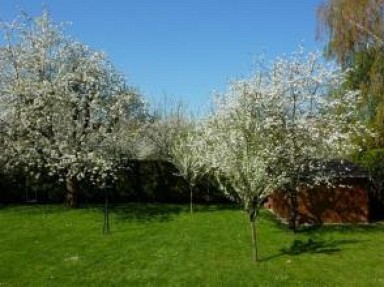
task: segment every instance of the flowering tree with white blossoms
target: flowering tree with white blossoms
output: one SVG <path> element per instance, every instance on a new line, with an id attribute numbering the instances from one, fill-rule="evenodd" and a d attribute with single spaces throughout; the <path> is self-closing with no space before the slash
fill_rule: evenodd
<path id="1" fill-rule="evenodd" d="M 181 103 L 176 104 L 169 101 L 165 97 L 164 102 L 160 107 L 154 110 L 151 121 L 148 122 L 142 130 L 142 137 L 147 144 L 146 146 L 147 150 L 145 154 L 148 157 L 164 160 L 169 160 L 172 156 L 171 149 L 174 145 L 175 140 L 179 137 L 180 133 L 188 128 L 189 120 L 184 116 L 188 113 Z"/>
<path id="2" fill-rule="evenodd" d="M 225 192 L 232 191 L 241 202 L 248 213 L 251 224 L 253 248 L 253 260 L 257 259 L 255 224 L 257 212 L 270 192 L 276 190 L 285 191 L 290 199 L 291 211 L 290 226 L 296 230 L 298 211 L 297 193 L 301 185 L 331 184 L 332 176 L 324 170 L 323 165 L 327 160 L 344 158 L 349 153 L 359 148 L 353 140 L 356 135 L 370 132 L 357 117 L 357 102 L 359 98 L 357 92 L 342 90 L 345 75 L 338 69 L 325 64 L 317 53 L 305 55 L 302 50 L 290 57 L 277 59 L 271 64 L 259 65 L 264 68 L 260 69 L 249 79 L 233 82 L 228 92 L 218 97 L 215 111 L 206 126 L 206 144 L 205 155 L 206 165 L 216 174 Z"/>
<path id="3" fill-rule="evenodd" d="M 245 94 L 253 98 L 257 109 L 263 110 L 261 118 L 262 124 L 257 132 L 263 136 L 264 142 L 262 158 L 268 169 L 269 177 L 274 188 L 286 191 L 289 197 L 291 209 L 290 225 L 295 231 L 297 227 L 298 211 L 297 193 L 301 185 L 332 184 L 332 174 L 327 171 L 325 165 L 326 161 L 343 158 L 360 148 L 354 140 L 358 135 L 370 133 L 363 122 L 358 119 L 358 108 L 359 94 L 355 91 L 347 91 L 342 88 L 346 76 L 336 67 L 325 64 L 317 53 L 306 54 L 300 50 L 287 59 L 278 59 L 270 66 L 268 71 L 258 74 L 248 81 L 240 83 L 238 88 Z"/>
<path id="4" fill-rule="evenodd" d="M 193 191 L 198 181 L 205 173 L 204 159 L 205 147 L 204 136 L 201 131 L 196 126 L 194 122 L 190 122 L 190 124 L 179 130 L 173 137 L 169 151 L 168 160 L 175 166 L 179 173 L 179 175 L 183 177 L 187 183 L 189 188 L 190 202 L 190 213 L 193 214 Z"/>
<path id="5" fill-rule="evenodd" d="M 252 250 L 252 259 L 257 262 L 258 258 L 256 230 L 256 224 L 257 216 L 262 204 L 271 190 L 269 181 L 266 174 L 266 165 L 261 159 L 261 148 L 263 139 L 255 131 L 260 123 L 252 119 L 251 115 L 248 108 L 241 98 L 237 99 L 244 109 L 241 110 L 227 102 L 225 96 L 218 104 L 217 109 L 212 117 L 205 124 L 205 140 L 203 153 L 206 171 L 214 176 L 219 184 L 219 188 L 231 199 L 240 202 L 248 216 L 251 228 Z"/>
<path id="6" fill-rule="evenodd" d="M 0 117 L 3 133 L 5 166 L 10 169 L 20 166 L 33 176 L 38 177 L 42 171 L 66 180 L 67 192 L 66 202 L 70 206 L 76 206 L 77 182 L 83 178 L 87 178 L 100 185 L 113 178 L 118 158 L 127 152 L 121 143 L 123 136 L 132 138 L 135 134 L 125 135 L 120 132 L 137 120 L 143 115 L 143 104 L 137 92 L 127 86 L 122 75 L 118 73 L 103 53 L 96 52 L 64 35 L 62 25 L 55 25 L 45 11 L 40 17 L 34 18 L 23 15 L 12 23 L 2 23 L 2 32 L 4 36 L 4 43 L 0 48 Z"/>
<path id="7" fill-rule="evenodd" d="M 190 202 L 190 213 L 193 213 L 193 192 L 199 179 L 204 175 L 203 160 L 203 140 L 202 130 L 200 130 L 196 120 L 191 117 L 185 116 L 188 112 L 186 108 L 180 103 L 169 102 L 166 97 L 160 108 L 155 110 L 151 121 L 147 123 L 143 131 L 143 137 L 147 144 L 146 147 L 149 150 L 146 152 L 147 156 L 158 159 L 167 161 L 173 164 L 178 171 L 178 176 L 182 177 L 188 185 Z"/>

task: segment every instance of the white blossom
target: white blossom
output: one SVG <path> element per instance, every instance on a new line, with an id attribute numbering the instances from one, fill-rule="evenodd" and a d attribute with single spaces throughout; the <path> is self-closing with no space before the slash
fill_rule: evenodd
<path id="1" fill-rule="evenodd" d="M 95 182 L 100 183 L 108 176 L 113 174 L 119 157 L 132 155 L 131 143 L 135 137 L 135 129 L 131 129 L 144 113 L 143 105 L 137 92 L 127 86 L 123 77 L 108 60 L 104 53 L 96 52 L 64 35 L 63 27 L 52 22 L 46 11 L 39 17 L 33 19 L 26 16 L 11 24 L 3 23 L 4 44 L 0 48 L 0 116 L 3 131 L 2 135 L 4 150 L 3 156 L 6 168 L 13 168 L 18 165 L 23 165 L 33 172 L 46 171 L 50 175 L 59 175 L 63 177 L 75 177 L 80 180 L 92 173 Z"/>

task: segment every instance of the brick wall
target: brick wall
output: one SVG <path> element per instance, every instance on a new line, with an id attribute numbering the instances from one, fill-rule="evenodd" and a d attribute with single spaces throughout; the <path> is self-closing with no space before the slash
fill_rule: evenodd
<path id="1" fill-rule="evenodd" d="M 360 179 L 349 180 L 341 182 L 334 188 L 330 188 L 326 186 L 318 186 L 311 189 L 307 188 L 300 190 L 298 195 L 299 211 L 299 221 L 301 224 L 306 223 L 312 224 L 335 223 L 365 223 L 369 222 L 370 216 L 370 207 L 368 192 L 368 185 L 366 180 Z M 282 192 L 276 191 L 271 196 L 267 202 L 266 207 L 271 209 L 276 215 L 284 221 L 289 220 L 289 212 L 290 208 L 288 195 Z M 343 187 L 339 185 L 348 185 Z"/>

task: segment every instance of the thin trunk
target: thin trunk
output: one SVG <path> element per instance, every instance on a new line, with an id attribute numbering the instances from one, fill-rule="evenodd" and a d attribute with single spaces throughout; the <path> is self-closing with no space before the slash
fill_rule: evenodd
<path id="1" fill-rule="evenodd" d="M 76 177 L 72 176 L 68 176 L 66 179 L 66 206 L 71 208 L 75 208 L 77 207 L 78 191 L 78 185 Z"/>
<path id="2" fill-rule="evenodd" d="M 258 256 L 257 241 L 256 224 L 256 218 L 254 218 L 254 219 L 250 221 L 251 232 L 252 248 L 252 260 L 255 262 L 259 261 L 258 260 Z"/>
<path id="3" fill-rule="evenodd" d="M 258 259 L 257 238 L 256 227 L 256 223 L 258 208 L 258 203 L 256 198 L 253 198 L 251 205 L 248 212 L 249 212 L 249 219 L 251 231 L 251 239 L 252 247 L 251 245 L 252 251 L 252 261 L 257 263 Z"/>
<path id="4" fill-rule="evenodd" d="M 190 214 L 193 214 L 193 186 L 189 185 L 190 199 Z"/>
<path id="5" fill-rule="evenodd" d="M 104 214 L 104 218 L 103 233 L 105 234 L 109 234 L 110 232 L 109 215 L 109 207 L 108 196 L 108 192 L 107 188 L 104 188 L 105 196 L 105 203 Z"/>

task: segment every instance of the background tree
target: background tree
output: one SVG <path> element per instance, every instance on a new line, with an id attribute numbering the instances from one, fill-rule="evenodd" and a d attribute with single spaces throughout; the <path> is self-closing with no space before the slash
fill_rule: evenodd
<path id="1" fill-rule="evenodd" d="M 190 122 L 190 124 L 183 129 L 178 131 L 178 132 L 174 137 L 170 147 L 168 159 L 177 169 L 179 173 L 186 181 L 189 187 L 190 209 L 190 213 L 193 214 L 193 192 L 199 179 L 205 174 L 204 157 L 204 146 L 203 135 L 196 127 L 194 122 Z"/>
<path id="2" fill-rule="evenodd" d="M 356 162 L 362 165 L 369 171 L 370 177 L 370 182 L 373 189 L 372 195 L 376 199 L 370 203 L 381 209 L 383 207 L 384 197 L 383 193 L 384 187 L 384 149 L 371 149 L 362 153 L 355 154 L 353 158 L 355 162 Z"/>
<path id="3" fill-rule="evenodd" d="M 189 190 L 189 197 L 190 213 L 193 213 L 193 192 L 199 180 L 204 175 L 202 156 L 202 148 L 200 140 L 201 134 L 197 128 L 197 121 L 192 118 L 187 116 L 188 112 L 182 103 L 175 103 L 165 98 L 159 107 L 154 111 L 152 119 L 143 130 L 148 149 L 147 157 L 168 161 L 173 164 L 178 171 L 178 174 L 187 182 Z"/>
<path id="4" fill-rule="evenodd" d="M 384 147 L 384 82 L 383 74 L 384 52 L 384 0 L 364 0 L 360 1 L 338 0 L 329 0 L 319 4 L 317 17 L 318 21 L 318 38 L 325 38 L 327 42 L 325 50 L 326 57 L 335 59 L 345 69 L 352 68 L 348 74 L 346 84 L 349 89 L 359 89 L 362 94 L 362 100 L 360 104 L 360 115 L 369 122 L 370 126 L 376 130 L 377 134 L 375 141 L 371 141 L 366 144 L 367 148 L 380 148 Z"/>
<path id="5" fill-rule="evenodd" d="M 67 192 L 66 201 L 69 206 L 76 206 L 79 180 L 86 178 L 97 184 L 102 184 L 108 179 L 113 179 L 118 160 L 122 155 L 131 153 L 116 143 L 134 136 L 134 133 L 126 135 L 127 125 L 139 121 L 143 113 L 143 103 L 136 91 L 127 86 L 123 77 L 106 58 L 105 54 L 93 51 L 88 47 L 65 36 L 62 25 L 55 25 L 46 11 L 40 17 L 31 18 L 24 14 L 12 23 L 2 23 L 2 31 L 5 39 L 4 45 L 0 47 L 0 107 L 2 123 L 6 130 L 4 138 L 6 168 L 21 166 L 36 178 L 43 172 L 52 176 L 56 175 L 66 180 Z"/>
<path id="6" fill-rule="evenodd" d="M 383 18 L 383 10 L 384 0 L 363 0 L 359 1 L 337 0 L 326 0 L 320 4 L 317 11 L 318 27 L 318 38 L 327 38 L 326 55 L 334 58 L 345 67 L 347 67 L 354 62 L 354 57 L 357 52 L 364 51 L 368 48 L 382 46 L 384 33 Z"/>
<path id="7" fill-rule="evenodd" d="M 177 103 L 170 100 L 165 96 L 163 100 L 153 112 L 151 118 L 147 123 L 142 130 L 142 138 L 146 143 L 146 149 L 145 156 L 148 157 L 163 160 L 169 160 L 171 157 L 171 148 L 174 144 L 174 142 L 179 135 L 180 131 L 186 131 L 189 121 L 186 117 L 187 113 L 187 110 L 181 102 Z"/>

